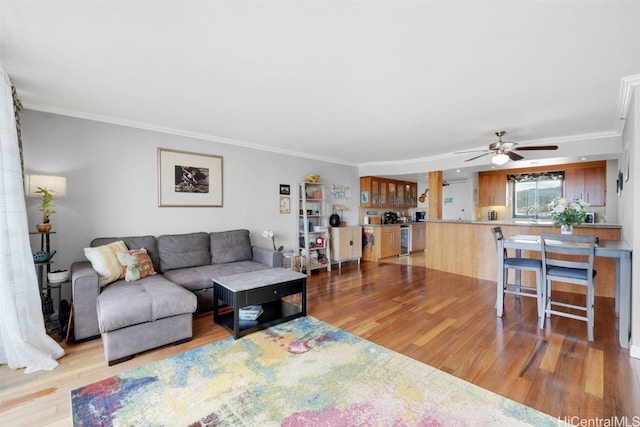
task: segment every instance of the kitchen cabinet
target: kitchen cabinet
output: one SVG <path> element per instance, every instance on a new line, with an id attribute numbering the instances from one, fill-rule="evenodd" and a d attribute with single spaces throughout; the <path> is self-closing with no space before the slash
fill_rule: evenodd
<path id="1" fill-rule="evenodd" d="M 394 256 L 400 255 L 400 245 L 401 241 L 400 230 L 400 225 L 382 225 L 376 226 L 370 225 L 363 227 L 363 247 L 362 258 L 369 261 L 377 261 L 383 258 Z"/>
<path id="2" fill-rule="evenodd" d="M 479 173 L 479 200 L 478 202 L 479 206 L 505 206 L 507 203 L 507 184 L 506 175 L 502 174 L 484 173 Z"/>
<path id="3" fill-rule="evenodd" d="M 346 261 L 357 260 L 359 265 L 362 254 L 362 227 L 358 226 L 349 226 L 345 227 L 332 227 L 330 231 L 331 233 L 331 247 L 332 261 L 337 262 L 340 270 L 341 268 L 341 263 Z"/>
<path id="4" fill-rule="evenodd" d="M 397 190 L 396 193 L 397 194 L 396 205 L 397 208 L 404 208 L 405 206 L 405 200 L 404 183 L 400 182 L 397 182 L 396 185 Z"/>
<path id="5" fill-rule="evenodd" d="M 424 251 L 426 247 L 426 223 L 412 223 L 411 226 L 411 252 Z"/>
<path id="6" fill-rule="evenodd" d="M 392 210 L 417 207 L 417 183 L 369 176 L 360 178 L 360 192 L 361 196 L 360 207 L 384 208 L 388 208 Z"/>
<path id="7" fill-rule="evenodd" d="M 387 195 L 388 199 L 387 206 L 390 208 L 395 208 L 397 204 L 396 197 L 396 185 L 395 181 L 386 181 L 387 187 L 388 185 Z"/>
<path id="8" fill-rule="evenodd" d="M 570 199 L 578 198 L 583 200 L 592 206 L 604 206 L 606 202 L 606 167 L 590 167 L 581 169 L 567 169 L 565 172 L 565 196 Z"/>

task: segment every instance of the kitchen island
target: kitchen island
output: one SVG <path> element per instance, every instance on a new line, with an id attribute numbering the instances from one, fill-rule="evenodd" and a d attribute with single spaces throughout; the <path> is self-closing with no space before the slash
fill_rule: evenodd
<path id="1" fill-rule="evenodd" d="M 491 229 L 500 225 L 505 236 L 520 235 L 538 235 L 543 232 L 560 233 L 560 228 L 547 223 L 494 221 L 428 220 L 426 222 L 426 267 L 434 269 L 490 281 L 495 284 L 497 276 L 497 250 Z M 598 272 L 595 283 L 596 296 L 615 297 L 616 263 L 612 258 L 596 258 L 594 267 Z M 621 240 L 621 225 L 597 223 L 595 224 L 585 224 L 574 227 L 574 234 L 594 234 L 601 240 Z M 523 283 L 535 284 L 535 276 L 523 274 Z M 523 251 L 522 256 L 539 258 L 541 253 Z"/>

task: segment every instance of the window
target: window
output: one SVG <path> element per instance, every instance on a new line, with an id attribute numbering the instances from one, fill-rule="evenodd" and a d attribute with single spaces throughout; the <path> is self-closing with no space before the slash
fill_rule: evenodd
<path id="1" fill-rule="evenodd" d="M 563 192 L 564 172 L 548 172 L 544 173 L 513 175 L 508 175 L 508 181 L 513 183 L 513 210 L 512 214 L 514 218 L 525 217 L 550 218 L 549 205 L 553 199 L 563 196 Z"/>

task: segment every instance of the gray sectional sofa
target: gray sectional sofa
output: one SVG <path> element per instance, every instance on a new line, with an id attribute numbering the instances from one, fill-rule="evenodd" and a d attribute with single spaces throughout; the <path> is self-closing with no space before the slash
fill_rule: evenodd
<path id="1" fill-rule="evenodd" d="M 134 281 L 118 280 L 103 287 L 99 286 L 99 277 L 89 261 L 76 262 L 71 267 L 74 338 L 79 341 L 102 337 L 106 361 L 111 365 L 126 360 L 143 351 L 171 343 L 178 343 L 190 340 L 192 336 L 192 313 L 211 310 L 213 306 L 212 278 L 227 275 L 270 268 L 282 267 L 282 253 L 251 245 L 248 229 L 209 233 L 201 232 L 175 235 L 98 238 L 91 241 L 91 247 L 97 247 L 121 240 L 131 249 L 145 248 L 157 274 Z"/>

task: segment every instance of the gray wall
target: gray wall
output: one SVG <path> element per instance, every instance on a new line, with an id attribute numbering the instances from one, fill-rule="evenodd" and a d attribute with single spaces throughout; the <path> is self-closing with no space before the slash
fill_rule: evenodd
<path id="1" fill-rule="evenodd" d="M 250 229 L 253 244 L 271 248 L 271 241 L 261 236 L 265 229 L 276 231 L 276 244 L 292 249 L 297 241 L 297 185 L 309 173 L 320 174 L 320 181 L 328 185 L 335 184 L 351 185 L 353 196 L 351 202 L 338 201 L 349 206 L 342 215 L 348 224 L 356 224 L 359 201 L 359 180 L 357 168 L 287 155 L 192 138 L 52 114 L 26 110 L 22 119 L 25 173 L 67 176 L 67 197 L 57 199 L 52 222 L 55 234 L 51 236 L 52 247 L 58 251 L 54 258 L 54 269 L 67 268 L 75 261 L 84 259 L 83 250 L 93 238 L 102 236 L 153 235 L 207 231 L 219 231 L 240 228 Z M 158 207 L 157 190 L 157 148 L 165 148 L 223 156 L 223 208 Z M 279 214 L 279 184 L 289 184 L 291 188 L 291 214 Z M 26 198 L 30 229 L 35 232 L 35 224 L 40 221 L 39 198 Z M 38 251 L 40 243 L 37 236 L 32 236 L 32 249 Z"/>

